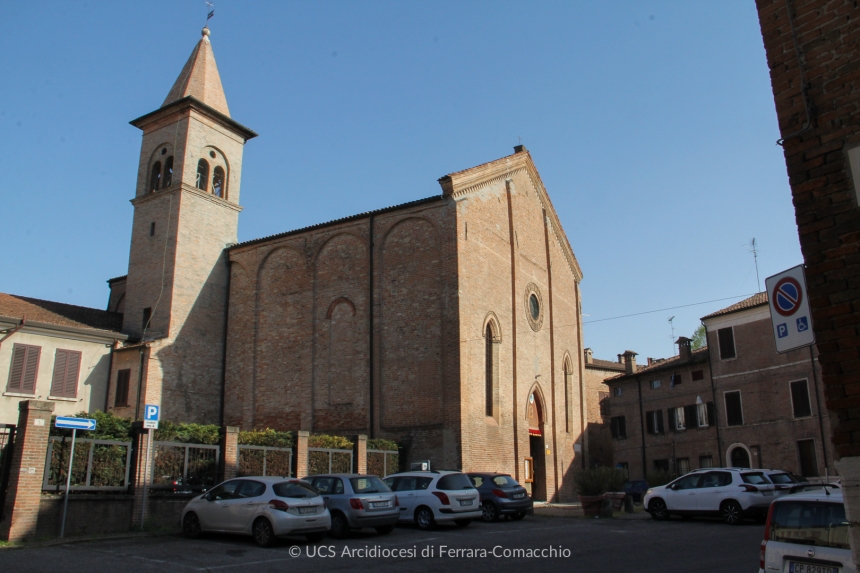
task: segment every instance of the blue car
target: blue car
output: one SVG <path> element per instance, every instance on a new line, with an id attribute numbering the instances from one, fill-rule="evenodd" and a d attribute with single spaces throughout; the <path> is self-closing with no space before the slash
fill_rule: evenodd
<path id="1" fill-rule="evenodd" d="M 635 503 L 641 503 L 643 497 L 649 488 L 647 481 L 643 480 L 633 480 L 626 483 L 624 487 L 624 492 L 632 498 Z"/>

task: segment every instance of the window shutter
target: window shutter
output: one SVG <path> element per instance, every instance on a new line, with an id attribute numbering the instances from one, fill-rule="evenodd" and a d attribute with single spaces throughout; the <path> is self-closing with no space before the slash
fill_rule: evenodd
<path id="1" fill-rule="evenodd" d="M 81 352 L 73 351 L 67 351 L 68 355 L 68 362 L 66 374 L 64 382 L 63 396 L 69 398 L 76 398 L 76 393 L 79 375 L 81 360 Z"/>
<path id="2" fill-rule="evenodd" d="M 655 425 L 654 423 L 655 419 L 654 412 L 652 411 L 646 413 L 646 421 L 647 433 L 652 434 L 656 433 L 655 430 Z"/>
<path id="3" fill-rule="evenodd" d="M 685 416 L 685 424 L 688 429 L 694 428 L 698 426 L 698 421 L 696 405 L 694 404 L 692 405 L 684 406 Z"/>
<path id="4" fill-rule="evenodd" d="M 807 381 L 805 380 L 801 380 L 799 381 L 791 382 L 790 386 L 793 408 L 793 413 L 795 418 L 806 417 L 811 416 L 811 406 L 809 396 Z"/>
<path id="5" fill-rule="evenodd" d="M 709 402 L 706 404 L 707 408 L 707 413 L 708 421 L 709 425 L 716 425 L 717 421 L 714 402 Z"/>
<path id="6" fill-rule="evenodd" d="M 678 431 L 676 409 L 674 408 L 668 408 L 667 413 L 668 414 L 670 430 L 674 431 Z"/>
<path id="7" fill-rule="evenodd" d="M 619 419 L 619 434 L 621 438 L 626 439 L 626 420 L 625 416 L 620 416 Z"/>
<path id="8" fill-rule="evenodd" d="M 128 398 L 130 375 L 130 369 L 125 369 L 118 371 L 115 393 L 115 400 L 114 407 L 123 407 L 128 405 Z"/>
<path id="9" fill-rule="evenodd" d="M 663 434 L 664 432 L 663 414 L 662 410 L 657 410 L 655 414 L 657 425 L 657 434 Z"/>
<path id="10" fill-rule="evenodd" d="M 27 351 L 26 356 L 22 382 L 21 387 L 21 392 L 29 394 L 34 393 L 37 376 L 41 348 L 37 346 L 26 346 Z"/>
<path id="11" fill-rule="evenodd" d="M 27 354 L 27 347 L 19 344 L 15 344 L 13 350 L 13 357 L 10 372 L 10 379 L 7 387 L 9 391 L 16 392 L 20 392 L 23 377 L 26 354 Z"/>
<path id="12" fill-rule="evenodd" d="M 63 396 L 64 387 L 68 357 L 68 351 L 58 349 L 56 350 L 55 359 L 50 396 Z"/>

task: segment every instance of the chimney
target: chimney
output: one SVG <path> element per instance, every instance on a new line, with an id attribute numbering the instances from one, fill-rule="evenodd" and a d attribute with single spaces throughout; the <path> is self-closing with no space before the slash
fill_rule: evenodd
<path id="1" fill-rule="evenodd" d="M 617 357 L 617 361 L 619 364 L 623 364 L 625 363 L 624 356 L 623 354 L 618 354 Z"/>
<path id="2" fill-rule="evenodd" d="M 627 349 L 623 355 L 626 368 L 626 374 L 628 375 L 635 374 L 637 370 L 636 357 L 637 353 Z"/>
<path id="3" fill-rule="evenodd" d="M 593 362 L 593 354 L 592 349 L 588 348 L 587 348 L 585 349 L 584 350 L 584 359 L 586 364 L 592 364 Z"/>
<path id="4" fill-rule="evenodd" d="M 526 151 L 526 149 L 524 145 L 516 145 L 518 146 L 514 146 L 514 150 L 515 154 L 517 153 L 521 153 Z"/>
<path id="5" fill-rule="evenodd" d="M 691 348 L 691 344 L 692 340 L 689 338 L 681 336 L 675 343 L 678 344 L 680 360 L 683 361 L 687 361 L 691 359 L 692 352 Z"/>

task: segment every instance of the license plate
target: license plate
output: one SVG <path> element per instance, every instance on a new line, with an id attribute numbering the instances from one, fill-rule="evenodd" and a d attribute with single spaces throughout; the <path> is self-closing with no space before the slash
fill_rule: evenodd
<path id="1" fill-rule="evenodd" d="M 373 508 L 377 508 L 388 507 L 389 503 L 384 501 L 382 502 L 371 502 L 370 506 Z"/>
<path id="2" fill-rule="evenodd" d="M 805 563 L 791 562 L 790 560 L 789 565 L 789 573 L 839 573 L 839 568 Z"/>
<path id="3" fill-rule="evenodd" d="M 473 500 L 471 499 L 468 499 L 464 500 L 460 500 L 460 505 L 463 506 L 468 506 L 473 504 Z"/>
<path id="4" fill-rule="evenodd" d="M 299 509 L 299 513 L 302 514 L 311 514 L 316 513 L 317 509 L 317 508 L 312 506 L 310 507 L 300 507 Z"/>
<path id="5" fill-rule="evenodd" d="M 765 490 L 761 493 L 765 496 L 772 496 L 773 494 L 773 492 L 769 490 Z"/>
<path id="6" fill-rule="evenodd" d="M 526 495 L 523 493 L 518 493 L 511 496 L 515 499 L 520 499 L 524 497 Z"/>

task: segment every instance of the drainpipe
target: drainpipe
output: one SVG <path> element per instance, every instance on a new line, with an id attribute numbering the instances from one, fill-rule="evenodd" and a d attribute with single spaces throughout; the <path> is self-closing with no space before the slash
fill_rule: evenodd
<path id="1" fill-rule="evenodd" d="M 111 349 L 109 355 L 109 362 L 107 374 L 107 380 L 105 398 L 105 403 L 103 411 L 107 413 L 109 406 L 110 380 L 111 382 L 112 369 L 113 357 L 115 350 L 116 345 L 116 341 L 110 344 Z"/>
<path id="2" fill-rule="evenodd" d="M 718 452 L 718 459 L 719 463 L 718 467 L 723 467 L 722 446 L 720 435 L 719 422 L 719 416 L 717 412 L 717 403 L 716 392 L 711 363 L 711 347 L 708 345 L 708 368 L 712 391 L 712 397 L 714 405 L 715 420 L 713 422 L 716 432 Z M 707 329 L 706 331 L 706 339 L 707 337 Z"/>
<path id="3" fill-rule="evenodd" d="M 223 329 L 222 368 L 221 391 L 221 400 L 219 414 L 219 425 L 224 426 L 225 403 L 226 383 L 227 346 L 229 315 L 230 292 L 232 273 L 232 262 L 229 258 L 229 254 L 227 254 L 227 284 L 225 306 L 225 317 Z"/>
<path id="4" fill-rule="evenodd" d="M 140 410 L 142 391 L 143 376 L 144 360 L 144 353 L 146 346 L 142 344 L 139 351 L 140 358 L 139 365 L 137 396 L 135 411 L 135 420 L 138 420 L 140 417 Z"/>
<path id="5" fill-rule="evenodd" d="M 815 369 L 815 360 L 811 344 L 809 347 L 810 359 L 812 370 L 819 422 L 819 426 L 822 444 L 822 452 L 824 457 L 825 475 L 828 475 L 828 464 L 826 442 L 821 406 L 821 401 L 819 393 L 817 375 Z"/>
<path id="6" fill-rule="evenodd" d="M 641 380 L 637 379 L 638 398 L 640 417 L 642 453 L 642 479 L 647 480 L 646 442 L 645 443 L 646 427 L 643 410 L 641 386 Z"/>
<path id="7" fill-rule="evenodd" d="M 369 424 L 369 438 L 373 439 L 375 435 L 374 402 L 374 322 L 373 318 L 374 306 L 374 260 L 373 256 L 374 252 L 374 216 L 371 212 L 369 216 L 369 284 L 368 309 L 369 331 L 369 415 L 370 419 Z"/>

